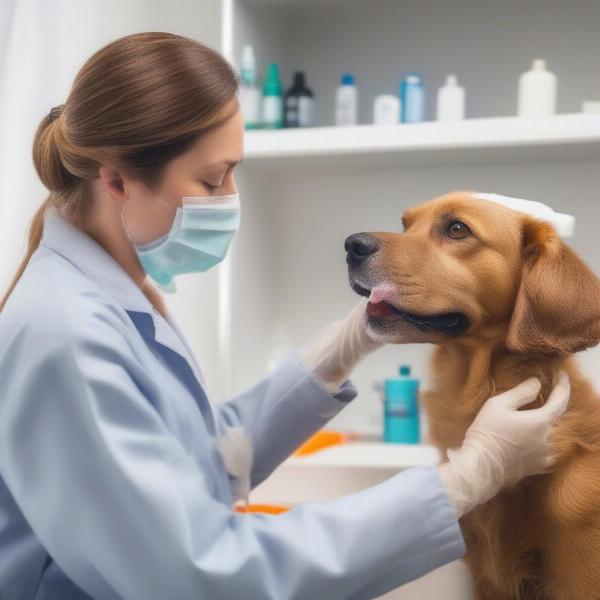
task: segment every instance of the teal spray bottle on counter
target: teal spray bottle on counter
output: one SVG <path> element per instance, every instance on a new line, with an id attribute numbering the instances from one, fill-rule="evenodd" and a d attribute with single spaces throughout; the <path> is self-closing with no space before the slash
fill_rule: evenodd
<path id="1" fill-rule="evenodd" d="M 420 420 L 418 400 L 419 380 L 411 378 L 410 366 L 402 365 L 399 370 L 399 378 L 393 379 L 385 379 L 384 384 L 384 441 L 389 443 L 418 444 L 420 440 Z"/>

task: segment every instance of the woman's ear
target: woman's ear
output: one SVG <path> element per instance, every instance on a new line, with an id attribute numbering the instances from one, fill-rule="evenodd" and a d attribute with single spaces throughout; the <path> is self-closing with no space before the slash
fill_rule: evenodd
<path id="1" fill-rule="evenodd" d="M 523 250 L 521 282 L 517 294 L 507 337 L 507 347 L 512 351 L 522 353 L 540 353 L 562 355 L 576 352 L 600 343 L 600 281 L 575 253 L 561 239 L 549 224 L 525 217 L 523 225 Z"/>
<path id="2" fill-rule="evenodd" d="M 102 165 L 99 169 L 99 174 L 100 186 L 102 190 L 119 199 L 122 199 L 125 194 L 125 186 L 123 178 L 120 173 L 111 167 L 109 167 Z"/>

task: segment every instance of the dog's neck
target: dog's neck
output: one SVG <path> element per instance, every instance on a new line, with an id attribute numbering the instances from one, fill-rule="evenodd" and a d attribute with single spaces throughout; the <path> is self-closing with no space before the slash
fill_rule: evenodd
<path id="1" fill-rule="evenodd" d="M 454 343 L 436 347 L 433 357 L 433 371 L 435 375 L 431 391 L 426 395 L 425 404 L 428 413 L 431 433 L 434 443 L 444 448 L 458 446 L 462 443 L 466 430 L 488 398 L 511 388 L 530 377 L 537 377 L 542 383 L 540 394 L 531 407 L 542 405 L 550 393 L 554 376 L 567 359 L 513 354 L 505 347 L 504 342 L 496 339 L 485 343 L 470 344 Z"/>

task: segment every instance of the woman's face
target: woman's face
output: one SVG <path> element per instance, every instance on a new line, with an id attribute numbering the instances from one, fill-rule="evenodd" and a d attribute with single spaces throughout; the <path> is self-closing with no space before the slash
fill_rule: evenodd
<path id="1" fill-rule="evenodd" d="M 239 108 L 228 120 L 218 127 L 201 136 L 190 149 L 170 162 L 158 187 L 152 191 L 139 182 L 128 182 L 128 195 L 123 209 L 129 232 L 135 245 L 148 243 L 166 234 L 172 226 L 177 207 L 182 205 L 182 197 L 208 197 L 226 195 L 237 193 L 234 172 L 235 167 L 241 160 L 243 152 L 243 138 L 244 128 L 243 117 Z"/>

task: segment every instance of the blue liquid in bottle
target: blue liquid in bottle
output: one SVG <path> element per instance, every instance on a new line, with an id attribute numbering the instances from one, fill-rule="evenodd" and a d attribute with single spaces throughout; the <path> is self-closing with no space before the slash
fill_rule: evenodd
<path id="1" fill-rule="evenodd" d="M 418 401 L 419 380 L 410 378 L 410 367 L 403 365 L 399 369 L 400 379 L 386 379 L 384 385 L 384 441 L 391 443 L 414 444 L 420 443 L 420 419 Z"/>
<path id="2" fill-rule="evenodd" d="M 401 83 L 401 121 L 405 123 L 411 123 L 420 122 L 425 120 L 425 92 L 421 76 L 415 73 L 409 73 Z"/>

